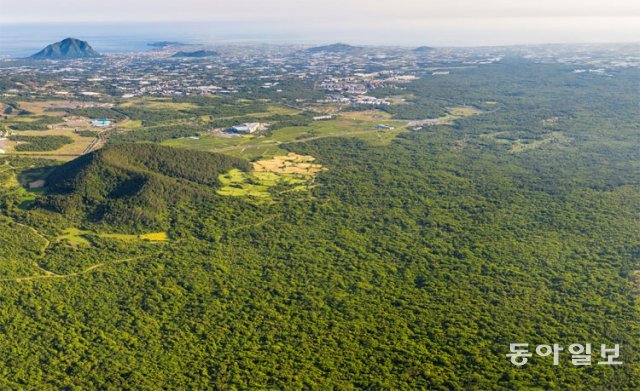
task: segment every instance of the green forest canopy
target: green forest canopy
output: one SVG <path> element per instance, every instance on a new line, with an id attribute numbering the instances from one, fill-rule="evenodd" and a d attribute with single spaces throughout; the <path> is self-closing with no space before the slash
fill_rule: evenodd
<path id="1" fill-rule="evenodd" d="M 438 126 L 403 134 L 387 146 L 373 146 L 359 139 L 331 138 L 281 146 L 297 153 L 314 156 L 328 170 L 319 174 L 311 195 L 294 193 L 277 203 L 258 205 L 242 199 L 207 193 L 207 197 L 187 197 L 162 208 L 171 242 L 158 244 L 90 236 L 90 244 L 75 248 L 54 241 L 66 228 L 86 224 L 97 230 L 149 230 L 155 222 L 132 225 L 120 219 L 94 226 L 89 219 L 22 204 L 30 194 L 15 188 L 3 187 L 2 207 L 8 221 L 1 230 L 6 247 L 0 284 L 3 331 L 12 337 L 0 340 L 2 388 L 263 389 L 575 389 L 639 389 L 640 312 L 631 274 L 640 268 L 639 118 L 637 109 L 636 70 L 619 70 L 613 78 L 572 74 L 568 67 L 523 63 L 473 68 L 447 79 L 427 79 L 410 84 L 415 110 L 490 101 L 500 103 L 494 113 L 461 119 L 453 126 Z M 76 178 L 65 191 L 78 194 L 83 206 L 96 200 L 119 198 L 94 173 L 110 172 L 116 179 L 123 171 L 160 178 L 180 173 L 181 184 L 215 188 L 215 176 L 190 157 L 170 162 L 152 155 L 175 153 L 143 145 L 120 146 L 101 167 L 77 178 L 59 171 L 49 179 L 57 183 Z M 505 356 L 514 341 L 532 344 L 620 343 L 624 366 L 574 367 L 565 356 L 559 366 L 535 357 L 525 368 L 515 368 Z M 4 157 L 3 177 L 45 163 Z M 127 202 L 109 206 L 124 212 L 133 205 Z M 544 119 L 562 117 L 549 128 Z M 565 137 L 549 139 L 550 132 L 559 132 Z M 518 140 L 529 148 L 513 148 Z M 234 159 L 225 165 L 243 165 Z"/>

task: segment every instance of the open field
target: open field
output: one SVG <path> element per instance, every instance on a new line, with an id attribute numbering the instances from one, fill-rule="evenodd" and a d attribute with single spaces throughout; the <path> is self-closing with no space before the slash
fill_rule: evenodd
<path id="1" fill-rule="evenodd" d="M 286 155 L 253 162 L 253 172 L 245 172 L 235 169 L 219 176 L 222 188 L 218 190 L 218 194 L 226 196 L 249 197 L 259 202 L 270 202 L 278 192 L 295 192 L 308 190 L 312 186 L 315 175 L 320 172 L 326 170 L 322 165 L 314 163 L 315 157 L 290 153 Z"/>
<path id="2" fill-rule="evenodd" d="M 552 132 L 545 135 L 543 139 L 530 141 L 525 142 L 521 140 L 517 140 L 512 144 L 510 148 L 510 152 L 515 153 L 522 152 L 527 150 L 536 149 L 546 145 L 553 144 L 562 145 L 566 145 L 572 141 L 561 132 Z"/>
<path id="3" fill-rule="evenodd" d="M 185 110 L 197 108 L 198 106 L 192 103 L 182 103 L 174 102 L 168 98 L 139 98 L 137 99 L 130 99 L 123 102 L 118 105 L 120 107 L 136 107 L 154 109 L 171 110 L 175 111 L 180 110 Z"/>
<path id="4" fill-rule="evenodd" d="M 257 161 L 253 163 L 253 168 L 255 172 L 268 172 L 278 174 L 294 174 L 308 176 L 312 176 L 325 169 L 319 164 L 314 164 L 315 158 L 311 156 L 306 156 L 290 153 L 285 156 L 277 156 L 271 159 Z"/>
<path id="5" fill-rule="evenodd" d="M 102 238 L 122 240 L 125 241 L 136 241 L 143 240 L 155 242 L 164 242 L 169 240 L 168 236 L 166 232 L 155 232 L 137 235 L 133 234 L 103 233 L 98 233 L 91 231 L 74 228 L 66 228 L 63 233 L 56 238 L 56 242 L 63 242 L 72 247 L 85 246 L 91 245 L 90 236 L 97 236 Z"/>
<path id="6" fill-rule="evenodd" d="M 64 111 L 60 110 L 52 111 L 47 109 L 51 108 L 51 104 L 60 103 L 57 101 L 39 101 L 35 102 L 19 102 L 19 107 L 32 113 L 39 116 L 41 115 L 58 116 L 64 115 Z"/>
<path id="7" fill-rule="evenodd" d="M 443 116 L 436 118 L 421 120 L 411 121 L 408 126 L 414 127 L 427 126 L 446 126 L 451 125 L 457 120 L 465 117 L 482 114 L 484 111 L 472 106 L 455 106 L 447 109 L 447 114 Z"/>
<path id="8" fill-rule="evenodd" d="M 12 154 L 34 156 L 40 157 L 55 156 L 75 157 L 80 156 L 83 152 L 92 142 L 96 138 L 92 137 L 84 137 L 76 133 L 73 129 L 65 128 L 60 128 L 56 129 L 51 129 L 44 131 L 25 131 L 15 132 L 16 135 L 27 136 L 33 136 L 37 137 L 42 136 L 65 136 L 70 137 L 73 141 L 73 143 L 62 146 L 61 148 L 54 151 L 14 151 L 19 142 L 8 140 L 5 143 L 5 150 L 7 154 Z"/>
<path id="9" fill-rule="evenodd" d="M 282 155 L 286 155 L 287 151 L 279 147 L 283 144 L 310 141 L 316 139 L 328 137 L 358 137 L 381 145 L 389 142 L 397 135 L 405 131 L 407 121 L 391 120 L 389 114 L 379 111 L 348 112 L 341 114 L 333 120 L 317 121 L 307 126 L 295 126 L 278 129 L 271 132 L 268 137 L 260 134 L 243 137 L 226 138 L 211 136 L 205 136 L 197 140 L 187 138 L 168 140 L 162 144 L 172 146 L 193 149 L 219 152 L 248 159 L 267 158 Z M 395 128 L 392 130 L 382 130 L 377 127 L 381 124 Z"/>
<path id="10" fill-rule="evenodd" d="M 143 240 L 162 242 L 163 241 L 168 241 L 168 234 L 165 232 L 152 232 L 154 233 L 141 234 L 137 235 L 131 234 L 102 233 L 96 234 L 103 238 L 108 238 L 128 241 Z"/>
<path id="11" fill-rule="evenodd" d="M 541 139 L 529 139 L 525 140 L 513 137 L 511 132 L 505 131 L 480 135 L 480 139 L 489 140 L 493 143 L 506 146 L 511 153 L 517 153 L 540 148 L 547 145 L 566 146 L 570 144 L 572 140 L 563 133 L 561 132 L 551 132 L 543 135 Z"/>
<path id="12" fill-rule="evenodd" d="M 120 129 L 125 129 L 130 130 L 138 128 L 142 128 L 142 121 L 138 120 L 126 120 L 119 122 L 116 126 Z"/>
<path id="13" fill-rule="evenodd" d="M 64 231 L 64 233 L 56 238 L 56 241 L 65 243 L 70 246 L 75 248 L 81 246 L 90 246 L 91 242 L 84 236 L 90 231 L 85 231 L 75 228 L 69 228 Z"/>

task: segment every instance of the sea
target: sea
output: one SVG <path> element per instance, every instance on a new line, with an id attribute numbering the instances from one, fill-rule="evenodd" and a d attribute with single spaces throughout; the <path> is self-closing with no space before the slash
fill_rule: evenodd
<path id="1" fill-rule="evenodd" d="M 285 43 L 292 43 L 291 35 L 275 33 L 265 34 L 264 30 L 243 28 L 233 23 L 217 22 L 210 23 L 136 23 L 116 24 L 112 23 L 52 24 L 0 24 L 0 57 L 26 57 L 33 54 L 48 45 L 68 37 L 76 38 L 89 42 L 96 51 L 103 53 L 118 53 L 142 51 L 151 49 L 149 43 L 161 41 L 173 41 L 194 44 L 218 44 L 256 42 Z"/>

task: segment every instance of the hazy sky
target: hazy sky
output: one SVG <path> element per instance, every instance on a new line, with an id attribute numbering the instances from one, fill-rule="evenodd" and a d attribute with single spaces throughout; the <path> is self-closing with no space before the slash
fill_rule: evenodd
<path id="1" fill-rule="evenodd" d="M 58 23 L 115 22 L 119 23 L 171 21 L 176 22 L 201 22 L 199 32 L 213 39 L 227 29 L 229 22 L 233 22 L 232 31 L 247 31 L 254 35 L 278 36 L 284 41 L 289 35 L 292 41 L 300 41 L 302 36 L 313 42 L 330 42 L 338 40 L 362 44 L 494 45 L 499 44 L 562 42 L 640 42 L 640 0 L 171 0 L 0 0 L 0 23 Z"/>

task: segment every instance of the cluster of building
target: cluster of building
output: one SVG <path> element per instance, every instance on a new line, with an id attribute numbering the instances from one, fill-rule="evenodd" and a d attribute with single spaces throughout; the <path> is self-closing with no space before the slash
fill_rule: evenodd
<path id="1" fill-rule="evenodd" d="M 173 97 L 196 95 L 241 95 L 245 97 L 256 96 L 272 99 L 288 99 L 291 104 L 306 102 L 304 97 L 286 98 L 284 92 L 293 85 L 315 86 L 314 92 L 324 94 L 324 102 L 361 105 L 387 105 L 388 101 L 370 96 L 374 90 L 400 88 L 404 84 L 423 77 L 445 77 L 457 67 L 475 66 L 497 62 L 510 55 L 519 55 L 541 62 L 552 61 L 576 65 L 577 72 L 587 69 L 586 74 L 609 74 L 601 70 L 625 66 L 640 66 L 640 57 L 637 53 L 637 46 L 629 45 L 612 50 L 589 46 L 579 50 L 567 49 L 566 53 L 556 47 L 547 50 L 543 47 L 471 48 L 439 48 L 434 50 L 414 51 L 408 48 L 361 48 L 339 52 L 317 53 L 310 54 L 303 46 L 239 45 L 214 48 L 221 54 L 215 57 L 174 59 L 166 52 L 155 50 L 137 53 L 111 54 L 88 60 L 47 61 L 33 62 L 1 60 L 0 77 L 5 86 L 0 86 L 0 94 L 11 96 L 47 96 L 85 102 L 112 102 L 114 98 L 130 98 L 146 96 Z"/>
<path id="2" fill-rule="evenodd" d="M 328 103 L 346 105 L 356 105 L 379 106 L 384 106 L 389 105 L 392 103 L 386 99 L 369 96 L 365 95 L 338 95 L 334 94 L 332 95 L 327 95 L 325 99 L 321 99 L 316 102 L 319 103 Z"/>
<path id="3" fill-rule="evenodd" d="M 350 53 L 311 55 L 302 47 L 297 46 L 241 45 L 218 48 L 219 56 L 203 58 L 172 59 L 167 53 L 153 50 L 139 53 L 107 54 L 98 58 L 87 60 L 50 61 L 31 63 L 6 61 L 0 69 L 0 76 L 24 80 L 24 75 L 32 76 L 33 83 L 17 85 L 0 93 L 21 95 L 28 94 L 45 95 L 73 100 L 107 101 L 109 97 L 130 98 L 146 96 L 169 97 L 197 95 L 212 95 L 281 93 L 286 89 L 285 81 L 292 81 L 316 84 L 316 90 L 332 94 L 363 95 L 370 91 L 414 78 L 417 68 L 416 59 L 405 50 L 375 49 Z M 373 63 L 377 70 L 370 70 Z"/>

